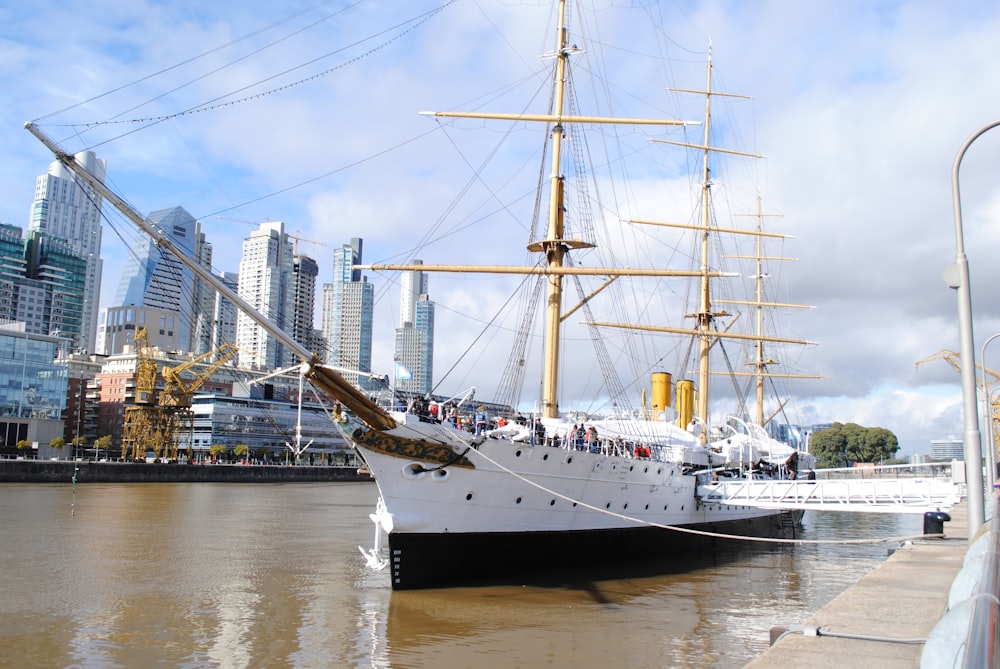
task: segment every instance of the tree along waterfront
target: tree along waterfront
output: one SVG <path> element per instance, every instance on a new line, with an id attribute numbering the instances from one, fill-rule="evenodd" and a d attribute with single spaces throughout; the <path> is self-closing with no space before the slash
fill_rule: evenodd
<path id="1" fill-rule="evenodd" d="M 899 449 L 897 437 L 889 430 L 879 427 L 869 428 L 853 423 L 834 423 L 831 427 L 813 434 L 810 440 L 810 451 L 817 459 L 818 466 L 824 468 L 846 467 L 859 462 L 876 463 L 891 459 Z"/>

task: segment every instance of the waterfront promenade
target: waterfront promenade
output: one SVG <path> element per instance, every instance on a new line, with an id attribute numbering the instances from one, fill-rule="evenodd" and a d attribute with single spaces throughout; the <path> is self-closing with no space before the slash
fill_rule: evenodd
<path id="1" fill-rule="evenodd" d="M 967 503 L 963 501 L 949 512 L 952 520 L 944 524 L 945 538 L 914 541 L 899 548 L 887 560 L 806 620 L 773 621 L 775 626 L 805 625 L 819 627 L 832 633 L 894 639 L 927 638 L 945 611 L 952 582 L 962 566 L 969 543 L 967 539 Z M 745 669 L 784 669 L 795 666 L 838 669 L 877 667 L 881 669 L 911 669 L 919 666 L 924 644 L 825 636 L 806 636 L 800 633 L 790 633 L 749 664 Z"/>

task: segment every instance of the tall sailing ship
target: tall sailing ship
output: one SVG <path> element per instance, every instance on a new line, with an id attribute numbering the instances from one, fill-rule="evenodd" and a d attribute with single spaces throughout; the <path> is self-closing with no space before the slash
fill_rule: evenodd
<path id="1" fill-rule="evenodd" d="M 708 497 L 714 481 L 743 477 L 794 477 L 808 456 L 770 437 L 763 429 L 763 388 L 773 362 L 765 353 L 765 343 L 804 344 L 808 342 L 766 336 L 761 324 L 767 303 L 761 289 L 764 238 L 760 211 L 756 229 L 720 229 L 711 215 L 711 161 L 718 152 L 737 153 L 709 145 L 713 92 L 710 58 L 707 80 L 701 143 L 662 141 L 694 149 L 701 157 L 700 216 L 685 225 L 630 219 L 630 226 L 679 226 L 698 235 L 693 268 L 585 266 L 579 259 L 597 243 L 569 232 L 563 160 L 581 157 L 572 134 L 594 124 L 668 129 L 689 123 L 672 119 L 643 119 L 580 115 L 575 111 L 570 62 L 579 50 L 568 29 L 566 0 L 556 0 L 558 30 L 552 60 L 550 109 L 545 113 L 434 112 L 433 117 L 543 125 L 550 159 L 548 183 L 539 183 L 539 196 L 548 196 L 544 231 L 527 242 L 538 262 L 525 266 L 372 265 L 373 270 L 534 275 L 544 326 L 538 411 L 504 417 L 505 425 L 469 432 L 445 419 L 382 408 L 180 251 L 171 241 L 32 124 L 26 126 L 63 162 L 137 225 L 281 341 L 303 361 L 300 373 L 345 406 L 344 421 L 335 423 L 366 462 L 381 495 L 375 513 L 375 546 L 361 551 L 373 568 L 389 567 L 393 589 L 455 586 L 522 578 L 527 573 L 569 566 L 603 565 L 715 551 L 720 541 L 749 536 L 780 536 L 794 529 L 801 513 L 731 505 Z M 667 372 L 653 372 L 651 400 L 633 409 L 606 351 L 598 350 L 593 366 L 603 371 L 612 409 L 601 415 L 564 414 L 560 407 L 565 322 L 579 309 L 589 331 L 627 329 L 690 339 L 697 367 L 691 374 L 679 369 L 676 383 Z M 595 320 L 588 304 L 616 280 L 664 279 L 691 281 L 697 297 L 690 328 Z M 748 235 L 756 240 L 757 292 L 751 299 L 729 301 L 752 308 L 757 315 L 754 332 L 739 332 L 714 297 L 713 285 L 727 277 L 715 267 L 713 245 L 720 235 Z M 752 419 L 743 407 L 716 425 L 710 416 L 711 356 L 725 341 L 752 342 L 756 351 L 748 374 L 757 384 L 757 415 Z M 589 277 L 605 277 L 604 284 L 571 307 L 563 285 Z M 510 356 L 516 369 L 526 357 L 523 348 Z M 526 323 L 537 318 L 533 306 L 522 315 Z M 573 366 L 591 365 L 574 355 Z M 388 552 L 382 545 L 383 532 L 388 536 Z"/>

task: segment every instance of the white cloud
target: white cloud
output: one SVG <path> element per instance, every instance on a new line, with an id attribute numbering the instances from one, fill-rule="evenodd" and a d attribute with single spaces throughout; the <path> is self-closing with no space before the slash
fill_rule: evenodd
<path id="1" fill-rule="evenodd" d="M 783 280 L 779 300 L 817 306 L 783 318 L 792 336 L 820 342 L 819 347 L 780 351 L 782 366 L 827 377 L 793 384 L 803 422 L 850 421 L 892 429 L 909 453 L 961 428 L 958 375 L 944 363 L 913 365 L 941 348 L 957 349 L 956 298 L 939 277 L 955 254 L 950 175 L 955 153 L 971 132 L 998 115 L 1000 83 L 988 70 L 1000 57 L 1000 8 L 991 2 L 770 2 L 749 4 L 706 2 L 639 5 L 638 17 L 662 28 L 649 31 L 618 3 L 600 3 L 596 13 L 573 10 L 574 36 L 591 40 L 577 74 L 607 76 L 607 88 L 596 90 L 600 113 L 700 119 L 703 101 L 663 91 L 664 87 L 703 88 L 705 48 L 712 37 L 716 89 L 754 96 L 751 101 L 716 99 L 715 121 L 721 143 L 766 155 L 764 161 L 734 160 L 715 167 L 716 193 L 744 213 L 760 191 L 767 211 L 785 214 L 771 227 L 795 235 L 779 251 L 800 261 L 771 270 Z M 59 124 L 146 117 L 187 109 L 267 77 L 275 78 L 226 99 L 239 99 L 329 71 L 310 82 L 249 102 L 177 118 L 95 147 L 108 160 L 111 184 L 144 211 L 180 204 L 202 218 L 220 268 L 234 270 L 245 225 L 217 217 L 282 220 L 303 236 L 329 245 L 308 249 L 320 260 L 320 282 L 329 280 L 328 251 L 356 236 L 365 238 L 365 262 L 521 262 L 532 209 L 531 187 L 539 173 L 537 136 L 524 127 L 468 121 L 440 122 L 416 114 L 427 109 L 542 110 L 547 102 L 542 54 L 555 42 L 538 24 L 551 13 L 548 3 L 454 3 L 405 35 L 403 21 L 438 6 L 430 2 L 407 3 L 406 13 L 367 2 L 345 9 L 329 3 L 230 47 L 42 121 L 45 128 L 72 150 L 129 132 L 139 123 L 73 129 Z M 239 3 L 108 3 L 76 9 L 52 1 L 0 9 L 0 79 L 8 99 L 0 112 L 6 159 L 0 167 L 0 221 L 26 226 L 34 180 L 51 159 L 20 124 L 143 78 L 276 22 L 289 10 L 278 6 L 247 11 Z M 1000 266 L 995 262 L 1000 196 L 995 187 L 999 131 L 976 142 L 962 167 L 963 210 L 979 343 L 1000 328 Z M 630 147 L 631 186 L 615 188 L 602 176 L 597 210 L 615 224 L 620 216 L 688 220 L 697 196 L 677 170 L 699 165 L 688 153 L 663 146 L 651 148 L 620 132 Z M 494 316 L 516 281 L 495 276 L 459 281 L 437 273 L 431 277 L 432 298 L 438 303 L 438 376 L 442 376 Z M 517 319 L 503 313 L 504 330 L 482 337 L 453 382 L 488 388 L 506 362 L 498 341 L 509 339 Z M 631 230 L 622 238 L 601 235 L 636 265 L 677 260 L 692 250 L 675 242 L 653 244 L 650 230 Z M 374 367 L 389 370 L 398 298 L 390 275 L 369 274 L 380 296 Z M 642 366 L 625 363 L 631 351 L 671 360 L 680 353 L 659 340 L 638 345 L 616 332 L 608 346 L 630 380 Z M 684 296 L 675 283 L 665 283 L 654 293 L 618 293 L 624 302 L 642 300 L 662 310 Z M 593 365 L 566 376 L 563 387 L 588 387 L 566 402 L 590 405 Z M 105 232 L 106 294 L 113 293 L 122 245 Z M 586 150 L 596 155 L 612 131 L 592 130 Z M 595 302 L 595 310 L 610 321 L 615 310 Z M 492 153 L 508 130 L 514 144 Z M 686 131 L 688 141 L 700 141 L 700 128 Z"/>

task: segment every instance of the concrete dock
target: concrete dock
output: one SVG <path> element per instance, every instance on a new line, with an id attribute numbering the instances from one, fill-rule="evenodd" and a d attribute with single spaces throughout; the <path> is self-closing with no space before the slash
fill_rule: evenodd
<path id="1" fill-rule="evenodd" d="M 945 523 L 945 538 L 914 541 L 899 548 L 887 560 L 806 620 L 773 621 L 775 626 L 806 625 L 819 627 L 832 633 L 891 639 L 925 639 L 945 612 L 952 582 L 962 566 L 968 546 L 967 504 L 963 501 L 949 512 L 952 520 Z M 746 669 L 785 669 L 796 666 L 840 669 L 876 667 L 883 669 L 911 669 L 919 666 L 924 644 L 823 636 L 807 636 L 800 633 L 789 633 L 748 665 Z"/>

